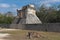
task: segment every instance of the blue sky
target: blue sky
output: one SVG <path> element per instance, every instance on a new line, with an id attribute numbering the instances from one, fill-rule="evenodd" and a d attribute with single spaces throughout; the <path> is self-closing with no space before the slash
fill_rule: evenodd
<path id="1" fill-rule="evenodd" d="M 56 5 L 60 4 L 60 0 L 0 0 L 0 12 L 5 13 L 8 11 L 14 12 L 16 15 L 16 9 L 19 9 L 23 6 L 29 4 L 37 4 L 35 5 L 39 6 L 43 4 L 45 4 L 47 6 Z"/>

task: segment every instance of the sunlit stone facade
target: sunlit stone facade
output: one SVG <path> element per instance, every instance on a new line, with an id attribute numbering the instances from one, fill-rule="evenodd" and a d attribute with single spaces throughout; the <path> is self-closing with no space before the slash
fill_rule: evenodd
<path id="1" fill-rule="evenodd" d="M 17 16 L 18 16 L 18 20 L 17 20 L 18 24 L 40 24 L 40 23 L 43 23 L 39 20 L 39 18 L 36 16 L 36 10 L 35 10 L 35 6 L 31 4 L 24 6 L 22 8 L 21 10 L 17 10 Z M 18 21 L 19 20 L 19 21 Z"/>

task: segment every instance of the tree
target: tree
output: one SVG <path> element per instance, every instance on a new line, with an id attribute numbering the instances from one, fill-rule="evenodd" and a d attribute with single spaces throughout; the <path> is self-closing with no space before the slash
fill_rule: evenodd
<path id="1" fill-rule="evenodd" d="M 37 15 L 43 23 L 56 23 L 60 22 L 60 10 L 56 10 L 58 9 L 58 7 L 54 8 L 56 7 L 52 6 L 48 8 L 43 5 L 42 5 L 39 10 L 38 12 L 37 10 Z"/>
<path id="2" fill-rule="evenodd" d="M 14 16 L 10 17 L 9 15 L 8 17 L 4 14 L 0 14 L 0 24 L 11 24 L 14 19 Z"/>

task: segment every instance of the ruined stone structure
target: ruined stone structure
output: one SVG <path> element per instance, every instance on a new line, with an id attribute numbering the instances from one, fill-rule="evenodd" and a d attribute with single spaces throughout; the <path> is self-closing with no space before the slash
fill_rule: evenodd
<path id="1" fill-rule="evenodd" d="M 17 23 L 16 20 L 15 19 L 13 23 L 15 23 L 15 21 L 17 25 L 18 24 L 38 24 L 42 23 L 36 15 L 36 13 L 35 6 L 30 4 L 29 5 L 22 7 L 22 9 L 21 10 L 17 10 L 17 16 L 16 19 L 17 19 Z"/>
<path id="2" fill-rule="evenodd" d="M 12 28 L 19 28 L 24 29 L 25 26 L 26 28 L 25 24 L 41 24 L 42 23 L 36 15 L 36 10 L 34 5 L 28 4 L 30 5 L 23 6 L 19 11 L 17 8 L 17 16 L 16 17 L 10 26 Z"/>

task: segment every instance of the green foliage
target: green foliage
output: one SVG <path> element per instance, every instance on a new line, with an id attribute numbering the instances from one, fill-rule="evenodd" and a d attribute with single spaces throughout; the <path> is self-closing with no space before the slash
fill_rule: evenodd
<path id="1" fill-rule="evenodd" d="M 59 8 L 57 6 L 57 9 L 55 7 L 51 7 L 47 8 L 42 5 L 39 10 L 38 12 L 37 10 L 37 15 L 40 19 L 42 22 L 43 23 L 60 23 L 60 7 L 59 10 L 56 10 Z"/>
<path id="2" fill-rule="evenodd" d="M 15 17 L 8 17 L 3 14 L 0 14 L 0 24 L 11 24 L 14 18 Z"/>
<path id="3" fill-rule="evenodd" d="M 8 24 L 12 23 L 13 18 L 11 17 L 4 17 L 4 23 Z"/>

